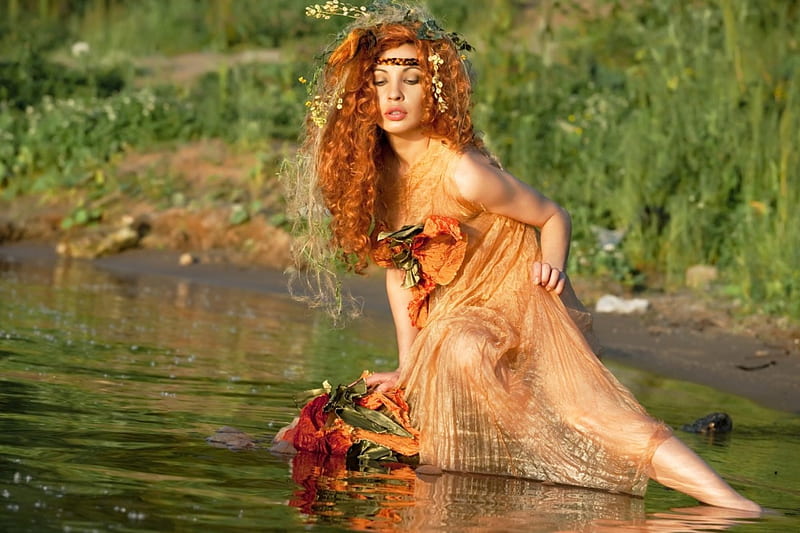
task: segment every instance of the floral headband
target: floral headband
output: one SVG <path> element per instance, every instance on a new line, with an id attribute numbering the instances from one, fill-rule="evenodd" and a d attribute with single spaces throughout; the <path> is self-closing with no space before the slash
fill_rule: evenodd
<path id="1" fill-rule="evenodd" d="M 334 16 L 348 17 L 356 20 L 375 19 L 376 24 L 383 22 L 420 23 L 417 33 L 417 39 L 431 41 L 448 40 L 461 52 L 472 51 L 473 47 L 457 33 L 444 31 L 433 18 L 420 18 L 420 10 L 394 0 L 375 0 L 368 6 L 357 6 L 334 0 L 330 0 L 321 5 L 317 4 L 306 7 L 306 16 L 326 20 Z M 318 94 L 305 103 L 310 110 L 312 120 L 320 129 L 326 124 L 328 112 L 335 102 L 337 110 L 342 108 L 342 90 L 338 89 L 326 97 Z M 443 113 L 449 108 L 443 94 L 443 83 L 439 77 L 439 68 L 444 62 L 441 56 L 434 52 L 428 58 L 433 70 L 431 82 L 438 112 Z M 385 58 L 376 60 L 377 65 L 419 66 L 419 61 L 414 58 Z M 346 29 L 338 35 L 334 45 L 324 54 L 323 58 L 342 41 L 350 30 Z M 314 75 L 313 82 L 309 89 L 310 94 L 314 92 L 314 86 L 323 67 L 321 66 Z M 298 80 L 302 83 L 308 82 L 302 77 Z M 462 54 L 460 57 L 463 62 L 467 58 Z M 402 14 L 402 18 L 397 18 L 397 14 Z"/>
<path id="2" fill-rule="evenodd" d="M 377 65 L 408 66 L 419 66 L 419 61 L 415 58 L 402 58 L 390 57 L 388 58 L 380 58 L 375 61 L 376 66 Z"/>

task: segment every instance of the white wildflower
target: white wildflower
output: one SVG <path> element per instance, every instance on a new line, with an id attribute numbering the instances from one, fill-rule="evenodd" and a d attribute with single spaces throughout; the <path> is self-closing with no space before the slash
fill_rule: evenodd
<path id="1" fill-rule="evenodd" d="M 88 54 L 90 51 L 90 47 L 88 43 L 83 41 L 78 41 L 73 44 L 71 48 L 71 52 L 74 57 L 79 57 Z"/>

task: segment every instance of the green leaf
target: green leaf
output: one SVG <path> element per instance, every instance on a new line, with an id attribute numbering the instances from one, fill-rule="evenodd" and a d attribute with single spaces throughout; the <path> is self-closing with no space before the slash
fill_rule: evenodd
<path id="1" fill-rule="evenodd" d="M 83 225 L 87 224 L 90 218 L 89 212 L 84 208 L 80 208 L 74 213 L 72 217 L 75 224 L 79 225 Z"/>
<path id="2" fill-rule="evenodd" d="M 423 225 L 418 224 L 416 225 L 407 225 L 402 227 L 398 230 L 393 232 L 381 232 L 378 236 L 378 240 L 382 240 L 388 238 L 398 241 L 404 241 L 412 238 L 423 231 Z"/>
<path id="3" fill-rule="evenodd" d="M 413 437 L 410 433 L 383 413 L 357 405 L 345 407 L 336 410 L 336 414 L 344 421 L 354 427 L 378 433 L 389 433 L 397 436 L 408 437 Z"/>
<path id="4" fill-rule="evenodd" d="M 334 412 L 345 422 L 354 427 L 378 433 L 390 433 L 397 436 L 411 437 L 412 435 L 389 417 L 378 411 L 366 408 L 355 404 L 355 400 L 366 395 L 368 390 L 365 380 L 362 378 L 349 385 L 339 385 L 333 393 L 324 407 L 323 412 Z"/>

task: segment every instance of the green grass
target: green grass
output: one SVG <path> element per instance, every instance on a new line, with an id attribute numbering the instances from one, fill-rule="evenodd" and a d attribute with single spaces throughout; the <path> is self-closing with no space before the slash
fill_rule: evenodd
<path id="1" fill-rule="evenodd" d="M 686 267 L 699 263 L 716 265 L 723 276 L 716 290 L 739 301 L 743 312 L 761 311 L 800 318 L 800 186 L 798 144 L 800 128 L 800 28 L 800 3 L 786 0 L 596 1 L 586 10 L 570 2 L 541 1 L 535 10 L 513 1 L 452 2 L 437 0 L 430 7 L 451 27 L 459 30 L 477 50 L 472 57 L 478 76 L 474 116 L 487 141 L 509 170 L 566 206 L 574 216 L 576 227 L 572 269 L 581 273 L 614 277 L 628 286 L 679 287 Z M 300 130 L 305 94 L 296 77 L 311 74 L 313 55 L 329 42 L 341 23 L 308 19 L 303 15 L 304 1 L 225 0 L 108 2 L 41 0 L 37 2 L 6 1 L 0 5 L 0 120 L 0 192 L 5 198 L 72 187 L 106 190 L 114 180 L 97 178 L 119 152 L 216 136 L 243 148 L 272 139 L 295 140 Z M 277 46 L 282 51 L 279 64 L 223 66 L 190 84 L 140 86 L 140 56 L 203 51 L 230 51 Z M 599 248 L 592 227 L 625 231 L 618 246 Z M 90 52 L 74 58 L 71 51 L 75 42 L 86 42 Z"/>
<path id="2" fill-rule="evenodd" d="M 615 4 L 610 16 L 594 16 L 573 11 L 573 23 L 554 36 L 555 60 L 531 53 L 529 44 L 492 43 L 490 57 L 479 56 L 478 72 L 488 72 L 480 89 L 477 123 L 485 125 L 489 143 L 512 171 L 566 205 L 576 218 L 578 250 L 588 250 L 589 261 L 574 260 L 576 267 L 592 273 L 612 269 L 620 280 L 638 284 L 643 278 L 672 287 L 681 284 L 686 267 L 700 262 L 719 266 L 728 293 L 739 298 L 747 311 L 763 310 L 799 316 L 800 244 L 800 216 L 791 208 L 800 198 L 800 161 L 794 147 L 799 132 L 797 70 L 800 65 L 798 7 L 786 2 L 664 2 Z M 627 231 L 621 245 L 624 260 L 591 247 L 590 224 Z M 506 29 L 501 25 L 484 29 L 486 35 L 499 36 Z"/>

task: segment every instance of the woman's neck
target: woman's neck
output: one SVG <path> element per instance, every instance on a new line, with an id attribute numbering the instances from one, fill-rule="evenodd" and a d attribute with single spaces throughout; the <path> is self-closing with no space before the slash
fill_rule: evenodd
<path id="1" fill-rule="evenodd" d="M 430 137 L 424 136 L 412 139 L 389 135 L 387 139 L 397 161 L 398 166 L 398 170 L 401 175 L 408 171 L 425 153 L 431 141 Z"/>

